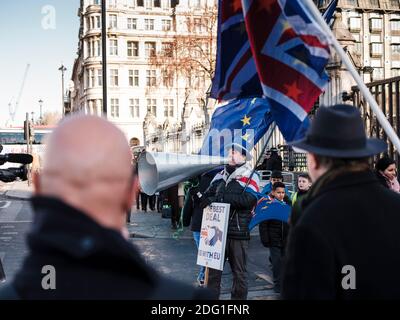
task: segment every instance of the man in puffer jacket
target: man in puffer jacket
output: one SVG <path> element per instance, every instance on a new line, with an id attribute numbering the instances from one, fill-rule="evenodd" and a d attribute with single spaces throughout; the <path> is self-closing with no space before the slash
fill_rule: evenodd
<path id="1" fill-rule="evenodd" d="M 229 147 L 229 163 L 225 166 L 224 170 L 217 174 L 212 181 L 210 186 L 203 195 L 199 195 L 201 199 L 200 208 L 205 208 L 213 202 L 230 203 L 230 209 L 225 257 L 225 260 L 228 259 L 233 273 L 233 281 L 231 293 L 231 299 L 247 299 L 248 288 L 247 277 L 247 254 L 250 237 L 250 232 L 248 226 L 251 216 L 251 212 L 257 201 L 256 197 L 252 192 L 259 192 L 259 178 L 257 174 L 250 177 L 252 171 L 250 165 L 245 162 L 251 159 L 251 154 L 247 149 L 239 144 L 231 144 Z M 214 291 L 217 296 L 219 296 L 221 283 L 222 271 L 210 268 L 207 287 Z"/>

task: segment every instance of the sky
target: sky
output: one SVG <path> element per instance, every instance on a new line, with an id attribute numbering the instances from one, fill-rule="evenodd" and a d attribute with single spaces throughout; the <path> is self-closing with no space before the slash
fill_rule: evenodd
<path id="1" fill-rule="evenodd" d="M 2 0 L 0 14 L 0 41 L 1 45 L 0 58 L 0 126 L 4 126 L 9 118 L 9 102 L 15 103 L 21 87 L 24 74 L 27 64 L 30 64 L 24 88 L 15 117 L 14 125 L 22 125 L 26 112 L 35 112 L 34 117 L 38 118 L 40 113 L 39 100 L 43 100 L 42 112 L 62 112 L 61 73 L 58 69 L 63 63 L 67 69 L 65 76 L 65 88 L 68 88 L 71 77 L 71 73 L 78 46 L 79 19 L 78 14 L 80 0 Z"/>

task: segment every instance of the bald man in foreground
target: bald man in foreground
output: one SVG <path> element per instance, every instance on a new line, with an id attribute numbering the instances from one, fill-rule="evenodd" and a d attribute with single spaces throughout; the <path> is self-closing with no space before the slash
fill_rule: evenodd
<path id="1" fill-rule="evenodd" d="M 126 214 L 136 196 L 137 183 L 135 174 L 131 164 L 131 153 L 126 139 L 122 132 L 109 122 L 101 118 L 81 115 L 68 118 L 55 129 L 48 140 L 43 171 L 39 174 L 35 172 L 34 181 L 35 194 L 31 199 L 35 215 L 32 229 L 28 235 L 29 254 L 12 282 L 4 287 L 0 287 L 0 299 L 195 299 L 210 298 L 207 291 L 201 291 L 174 281 L 165 279 L 145 263 L 136 249 L 127 241 Z"/>

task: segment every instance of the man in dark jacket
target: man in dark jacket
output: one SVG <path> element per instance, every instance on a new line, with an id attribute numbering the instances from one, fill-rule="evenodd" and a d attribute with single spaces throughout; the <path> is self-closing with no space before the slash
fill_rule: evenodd
<path id="1" fill-rule="evenodd" d="M 251 171 L 251 167 L 246 164 L 246 160 L 250 160 L 251 156 L 250 152 L 239 144 L 233 144 L 230 146 L 229 163 L 224 170 L 216 175 L 207 191 L 200 197 L 202 198 L 200 208 L 203 209 L 213 202 L 230 203 L 230 215 L 229 217 L 225 259 L 229 259 L 233 275 L 233 281 L 231 293 L 231 299 L 247 299 L 248 286 L 247 281 L 247 253 L 250 234 L 248 225 L 251 218 L 251 212 L 256 203 L 257 197 L 249 190 L 259 192 L 259 179 L 256 173 L 250 179 Z M 207 288 L 212 289 L 219 297 L 222 271 L 213 269 L 209 269 L 209 275 Z M 248 181 L 247 189 L 245 188 Z"/>
<path id="2" fill-rule="evenodd" d="M 87 116 L 74 116 L 62 122 L 52 133 L 46 147 L 45 163 L 42 173 L 34 175 L 35 195 L 32 199 L 34 214 L 33 226 L 27 238 L 29 252 L 13 281 L 0 288 L 0 299 L 186 299 L 210 297 L 190 287 L 171 280 L 166 280 L 144 261 L 134 246 L 127 241 L 127 231 L 125 221 L 126 211 L 131 207 L 136 195 L 137 181 L 130 162 L 130 151 L 124 134 L 111 123 L 99 117 Z M 106 160 L 107 170 L 103 169 Z"/>
<path id="3" fill-rule="evenodd" d="M 320 108 L 305 139 L 294 143 L 294 146 L 307 151 L 307 160 L 309 172 L 314 184 L 300 206 L 303 212 L 297 223 L 290 231 L 283 277 L 282 297 L 288 299 L 400 299 L 400 293 L 400 245 L 399 229 L 400 221 L 400 196 L 384 188 L 369 168 L 368 157 L 384 151 L 387 147 L 386 143 L 377 139 L 367 139 L 359 110 L 348 105 L 338 105 L 327 108 Z"/>

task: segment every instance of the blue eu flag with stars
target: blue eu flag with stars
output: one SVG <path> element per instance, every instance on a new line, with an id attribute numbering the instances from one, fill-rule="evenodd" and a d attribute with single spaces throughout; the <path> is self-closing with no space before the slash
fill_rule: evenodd
<path id="1" fill-rule="evenodd" d="M 250 151 L 266 132 L 273 121 L 270 110 L 270 106 L 267 100 L 262 98 L 245 98 L 243 99 L 235 99 L 222 106 L 218 107 L 215 111 L 212 117 L 210 129 L 207 135 L 204 139 L 200 153 L 204 155 L 221 156 L 227 156 L 226 146 L 231 143 L 238 143 Z"/>

